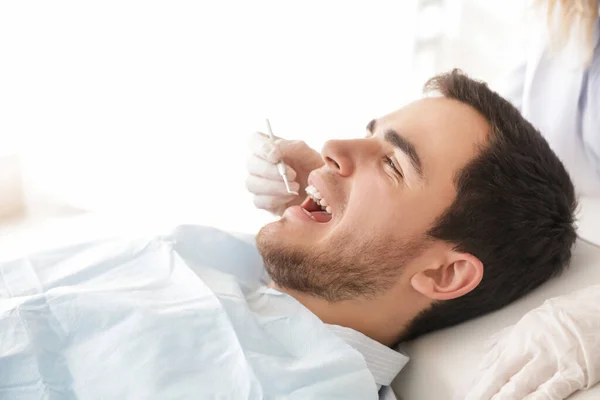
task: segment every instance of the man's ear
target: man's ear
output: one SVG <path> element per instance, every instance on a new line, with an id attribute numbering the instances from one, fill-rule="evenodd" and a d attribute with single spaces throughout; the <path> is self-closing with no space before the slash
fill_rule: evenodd
<path id="1" fill-rule="evenodd" d="M 483 263 L 476 257 L 467 253 L 451 252 L 447 261 L 430 268 L 425 269 L 412 276 L 411 280 L 411 284 L 414 289 L 432 300 L 449 300 L 463 296 L 477 287 L 481 281 L 483 276 Z"/>

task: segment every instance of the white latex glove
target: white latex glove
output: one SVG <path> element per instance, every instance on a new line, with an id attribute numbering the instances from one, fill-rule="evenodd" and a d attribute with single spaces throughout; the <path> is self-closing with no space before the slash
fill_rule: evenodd
<path id="1" fill-rule="evenodd" d="M 255 207 L 269 211 L 280 216 L 288 206 L 301 203 L 306 195 L 304 190 L 307 185 L 308 176 L 312 170 L 319 168 L 324 164 L 320 154 L 302 141 L 293 141 L 277 138 L 274 145 L 268 136 L 259 132 L 255 132 L 250 141 L 251 153 L 247 163 L 247 168 L 249 175 L 246 181 L 246 187 L 253 195 Z M 297 191 L 299 195 L 289 194 L 276 166 L 282 159 L 286 165 L 286 173 L 292 190 Z"/>
<path id="2" fill-rule="evenodd" d="M 467 394 L 466 400 L 513 400 L 517 399 L 538 400 L 562 400 L 579 390 L 589 388 L 600 380 L 600 284 L 567 295 L 547 300 L 542 306 L 527 313 L 517 324 L 502 331 L 498 335 L 499 339 L 482 361 L 475 384 Z"/>

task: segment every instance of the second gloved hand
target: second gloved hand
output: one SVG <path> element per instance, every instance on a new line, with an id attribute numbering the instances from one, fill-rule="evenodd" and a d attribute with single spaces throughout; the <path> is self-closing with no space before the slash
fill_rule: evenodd
<path id="1" fill-rule="evenodd" d="M 308 177 L 311 171 L 321 167 L 324 163 L 319 153 L 301 141 L 291 141 L 283 139 L 277 139 L 273 144 L 268 136 L 257 131 L 252 137 L 250 143 L 251 153 L 247 163 L 248 176 L 246 182 L 246 187 L 253 195 L 253 201 L 257 208 L 266 210 L 280 216 L 289 205 L 299 204 L 304 200 Z M 282 161 L 287 165 L 286 172 L 291 188 L 299 193 L 298 197 L 288 193 L 277 168 L 277 163 Z"/>
<path id="2" fill-rule="evenodd" d="M 515 399 L 536 400 L 562 400 L 579 390 L 587 389 L 600 381 L 600 285 L 595 285 L 570 294 L 547 300 L 543 305 L 529 312 L 515 325 L 501 332 L 498 341 L 482 361 L 477 379 L 466 397 L 467 400 L 511 400 Z"/>

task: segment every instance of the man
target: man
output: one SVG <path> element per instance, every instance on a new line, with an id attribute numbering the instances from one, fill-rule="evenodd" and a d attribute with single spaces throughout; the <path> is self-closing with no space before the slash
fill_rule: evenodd
<path id="1" fill-rule="evenodd" d="M 426 86 L 427 92 L 439 92 L 443 96 L 422 99 L 368 124 L 365 139 L 326 142 L 320 160 L 299 142 L 280 143 L 285 153 L 262 146 L 271 162 L 284 161 L 299 170 L 291 173 L 303 184 L 297 186 L 314 185 L 331 208 L 331 219 L 323 224 L 306 217 L 301 208 L 315 207 L 312 202 L 296 205 L 304 199 L 293 200 L 276 181 L 276 170 L 265 168 L 265 160 L 256 167 L 256 155 L 251 159 L 248 186 L 260 208 L 275 209 L 283 203 L 287 206 L 280 220 L 263 228 L 258 235 L 258 245 L 275 287 L 295 297 L 324 321 L 351 327 L 386 345 L 458 323 L 499 308 L 522 296 L 562 270 L 568 263 L 576 236 L 573 216 L 576 205 L 573 186 L 563 166 L 537 131 L 506 101 L 483 85 L 456 71 L 431 79 Z"/>
<path id="2" fill-rule="evenodd" d="M 264 227 L 255 238 L 260 256 L 251 242 L 207 228 L 182 226 L 166 237 L 135 241 L 87 244 L 0 264 L 0 397 L 8 399 L 41 398 L 222 398 L 241 399 L 376 398 L 380 387 L 388 385 L 408 359 L 391 348 L 395 343 L 490 312 L 520 297 L 563 269 L 568 262 L 575 237 L 573 218 L 575 200 L 568 174 L 539 134 L 515 109 L 483 85 L 455 71 L 432 79 L 426 87 L 443 95 L 417 101 L 392 114 L 369 122 L 365 139 L 328 142 L 320 156 L 299 142 L 280 142 L 272 148 L 258 135 L 248 184 L 257 204 L 282 212 L 281 219 Z M 295 190 L 310 185 L 308 199 L 285 196 L 275 165 L 281 158 L 294 169 L 289 171 Z"/>
<path id="3" fill-rule="evenodd" d="M 254 137 L 255 154 L 250 158 L 247 185 L 258 207 L 283 215 L 280 220 L 264 227 L 258 235 L 257 242 L 274 287 L 293 296 L 327 324 L 349 327 L 386 346 L 435 330 L 453 325 L 503 307 L 561 272 L 569 262 L 576 235 L 573 216 L 576 205 L 573 185 L 564 167 L 535 128 L 524 119 L 514 107 L 484 85 L 456 71 L 431 79 L 426 86 L 427 93 L 437 92 L 443 96 L 419 100 L 394 113 L 369 122 L 364 139 L 326 142 L 320 158 L 302 142 L 280 141 L 272 148 L 260 134 Z M 273 164 L 281 160 L 291 167 L 288 172 L 297 182 L 292 189 L 314 186 L 329 207 L 330 217 L 313 202 L 288 195 Z"/>

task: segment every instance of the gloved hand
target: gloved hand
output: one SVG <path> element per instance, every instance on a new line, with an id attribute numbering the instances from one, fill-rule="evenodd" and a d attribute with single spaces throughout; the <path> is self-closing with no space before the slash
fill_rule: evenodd
<path id="1" fill-rule="evenodd" d="M 251 154 L 247 163 L 247 168 L 249 175 L 246 181 L 246 187 L 253 195 L 255 207 L 269 211 L 280 216 L 289 205 L 300 204 L 306 196 L 305 189 L 307 185 L 308 175 L 313 170 L 325 165 L 319 153 L 301 141 L 293 141 L 277 138 L 274 145 L 267 135 L 257 132 L 250 139 Z M 293 195 L 288 193 L 276 165 L 282 159 L 286 165 L 286 172 L 292 190 L 297 191 L 299 195 Z"/>
<path id="2" fill-rule="evenodd" d="M 600 380 L 600 284 L 567 295 L 547 300 L 542 306 L 529 312 L 515 325 L 500 332 L 499 339 L 491 350 L 484 358 L 474 385 L 466 396 L 466 400 L 513 400 L 517 399 L 538 400 L 562 400 L 579 390 L 589 388 Z"/>

